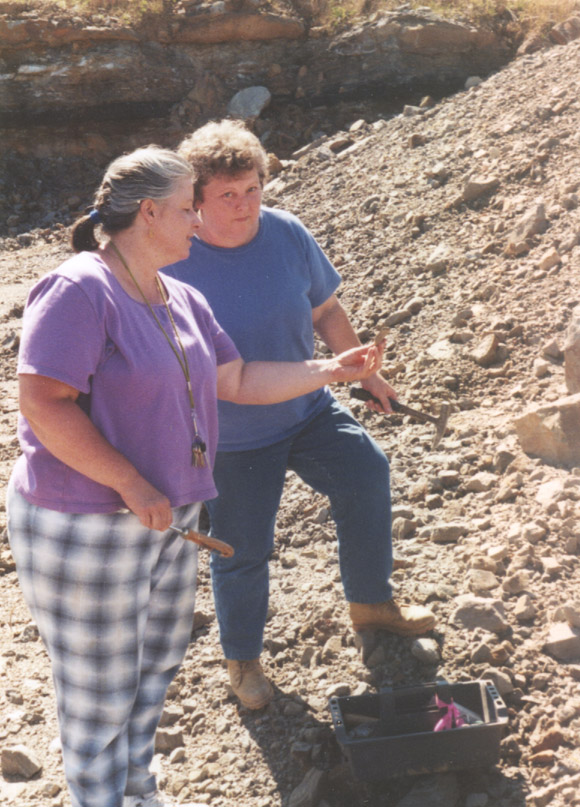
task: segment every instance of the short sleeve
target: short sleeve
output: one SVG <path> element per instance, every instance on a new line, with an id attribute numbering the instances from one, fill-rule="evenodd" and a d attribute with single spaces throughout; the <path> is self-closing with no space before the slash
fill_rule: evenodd
<path id="1" fill-rule="evenodd" d="M 306 255 L 306 261 L 310 273 L 311 285 L 309 293 L 310 305 L 315 308 L 322 304 L 336 291 L 340 284 L 341 277 L 309 230 L 298 219 L 294 219 L 299 228 Z"/>
<path id="2" fill-rule="evenodd" d="M 18 373 L 43 375 L 62 382 L 84 393 L 90 392 L 90 379 L 99 364 L 105 342 L 104 325 L 98 318 L 94 307 L 83 289 L 73 281 L 55 273 L 46 276 L 31 290 L 25 310 L 18 364 Z"/>
<path id="3" fill-rule="evenodd" d="M 214 317 L 212 317 L 213 328 L 211 334 L 216 356 L 216 362 L 218 366 L 222 365 L 240 358 L 240 354 L 232 340 L 222 328 Z"/>

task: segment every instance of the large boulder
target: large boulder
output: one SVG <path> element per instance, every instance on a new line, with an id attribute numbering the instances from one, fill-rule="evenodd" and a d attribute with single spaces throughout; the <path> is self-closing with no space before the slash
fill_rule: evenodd
<path id="1" fill-rule="evenodd" d="M 522 448 L 527 454 L 538 457 L 553 465 L 572 467 L 580 465 L 580 392 L 548 404 L 537 406 L 515 420 L 514 424 Z"/>
<path id="2" fill-rule="evenodd" d="M 262 111 L 270 102 L 271 98 L 271 94 L 267 88 L 262 86 L 256 86 L 254 87 L 249 87 L 236 93 L 229 103 L 227 109 L 228 115 L 240 118 L 246 120 L 258 117 Z"/>

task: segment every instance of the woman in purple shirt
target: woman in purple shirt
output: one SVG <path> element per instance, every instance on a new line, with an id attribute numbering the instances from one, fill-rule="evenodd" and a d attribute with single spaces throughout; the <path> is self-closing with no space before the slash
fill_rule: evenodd
<path id="1" fill-rule="evenodd" d="M 65 770 L 73 807 L 162 807 L 168 803 L 159 793 L 149 767 L 166 690 L 183 660 L 191 630 L 195 593 L 196 549 L 171 527 L 196 528 L 201 501 L 216 496 L 212 472 L 217 440 L 217 397 L 242 403 L 272 403 L 311 391 L 327 383 L 365 377 L 378 368 L 380 349 L 356 349 L 330 361 L 244 363 L 231 339 L 219 326 L 202 294 L 176 280 L 158 276 L 159 268 L 188 256 L 192 238 L 200 223 L 193 206 L 193 172 L 186 162 L 172 153 L 151 145 L 112 162 L 95 197 L 93 210 L 74 224 L 72 242 L 77 255 L 41 279 L 31 292 L 25 312 L 19 360 L 20 402 L 19 436 L 23 453 L 17 462 L 8 488 L 8 529 L 22 590 L 51 658 Z M 94 235 L 98 225 L 106 236 L 101 244 Z"/>

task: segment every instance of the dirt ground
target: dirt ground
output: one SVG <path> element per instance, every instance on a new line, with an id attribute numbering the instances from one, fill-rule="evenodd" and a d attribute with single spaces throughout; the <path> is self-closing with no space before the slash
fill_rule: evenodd
<path id="1" fill-rule="evenodd" d="M 431 807 L 499 807 L 580 805 L 580 650 L 560 659 L 545 644 L 555 623 L 579 624 L 578 583 L 580 469 L 548 464 L 521 451 L 513 421 L 530 407 L 566 396 L 562 350 L 574 307 L 579 303 L 580 235 L 580 44 L 574 43 L 522 57 L 483 83 L 431 107 L 411 108 L 390 120 L 353 121 L 346 149 L 330 136 L 288 167 L 268 186 L 267 203 L 295 211 L 311 229 L 343 275 L 342 300 L 364 340 L 385 324 L 390 327 L 385 368 L 402 401 L 434 413 L 445 399 L 452 407 L 447 433 L 435 451 L 430 449 L 433 428 L 399 416 L 379 417 L 355 402 L 352 408 L 384 448 L 391 461 L 395 546 L 409 566 L 393 574 L 398 599 L 428 604 L 438 616 L 436 632 L 420 641 L 387 636 L 356 637 L 350 628 L 339 575 L 334 530 L 325 501 L 289 474 L 271 564 L 271 608 L 263 661 L 277 692 L 272 704 L 257 714 L 239 708 L 228 689 L 210 593 L 207 554 L 201 557 L 196 628 L 184 666 L 170 692 L 155 761 L 161 786 L 182 802 L 193 799 L 217 807 Z M 376 783 L 356 780 L 337 743 L 328 707 L 328 696 L 371 693 L 382 688 L 437 680 L 456 682 L 491 679 L 506 704 L 509 718 L 497 765 L 483 770 L 474 765 L 465 772 L 399 777 Z M 1 642 L 0 737 L 3 768 L 0 797 L 16 807 L 65 807 L 69 803 L 62 771 L 49 663 L 22 600 L 6 537 L 4 508 L 0 505 Z M 18 451 L 15 433 L 17 413 L 16 358 L 23 305 L 32 282 L 67 256 L 66 230 L 49 228 L 2 240 L 0 320 L 0 483 L 4 489 Z M 23 746 L 42 768 L 30 778 L 8 775 L 4 764 L 13 746 Z M 522 216 L 537 217 L 543 204 L 545 225 L 511 237 Z M 348 390 L 336 389 L 337 398 L 348 404 Z"/>

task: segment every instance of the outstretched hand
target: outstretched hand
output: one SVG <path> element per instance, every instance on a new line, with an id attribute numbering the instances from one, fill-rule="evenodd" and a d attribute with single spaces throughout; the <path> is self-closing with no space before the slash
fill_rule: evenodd
<path id="1" fill-rule="evenodd" d="M 348 382 L 365 379 L 376 373 L 382 366 L 384 341 L 377 345 L 371 344 L 350 349 L 329 360 L 333 382 Z"/>

